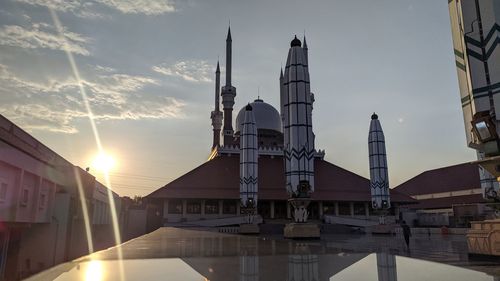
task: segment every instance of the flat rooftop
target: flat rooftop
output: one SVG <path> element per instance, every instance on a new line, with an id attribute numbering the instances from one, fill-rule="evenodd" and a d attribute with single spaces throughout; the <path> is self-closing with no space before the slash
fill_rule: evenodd
<path id="1" fill-rule="evenodd" d="M 247 236 L 199 230 L 164 227 L 155 231 L 131 240 L 116 247 L 110 248 L 55 267 L 32 277 L 27 280 L 139 280 L 144 281 L 155 280 L 315 280 L 439 280 L 443 279 L 456 281 L 467 280 L 494 280 L 495 276 L 500 276 L 500 262 L 496 260 L 473 260 L 468 257 L 465 237 L 458 235 L 443 236 L 439 235 L 416 235 L 412 237 L 410 250 L 406 250 L 402 237 L 396 236 L 348 235 L 323 235 L 320 240 L 292 240 L 284 239 L 279 236 Z"/>

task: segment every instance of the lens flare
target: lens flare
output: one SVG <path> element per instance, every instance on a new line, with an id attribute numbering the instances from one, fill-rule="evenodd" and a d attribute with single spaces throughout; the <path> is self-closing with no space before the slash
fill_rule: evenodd
<path id="1" fill-rule="evenodd" d="M 51 7 L 49 9 L 52 19 L 61 39 L 64 44 L 64 48 L 74 76 L 78 84 L 79 90 L 89 118 L 97 148 L 100 154 L 104 152 L 97 128 L 94 115 L 91 109 L 90 103 L 88 98 L 76 63 L 66 41 L 66 37 L 64 33 L 64 29 L 55 11 Z M 105 182 L 107 189 L 110 211 L 112 219 L 115 242 L 116 245 L 121 244 L 120 228 L 118 223 L 118 219 L 110 180 L 108 171 L 104 171 Z M 116 247 L 117 253 L 119 260 L 119 264 L 120 280 L 125 280 L 124 270 L 122 258 L 123 258 L 121 247 Z M 86 223 L 87 233 L 90 232 L 88 213 L 85 216 L 87 221 Z M 84 206 L 84 200 L 81 193 L 80 194 L 82 203 L 82 207 L 86 213 Z M 88 240 L 92 242 L 92 237 L 88 235 Z"/>
<path id="2" fill-rule="evenodd" d="M 115 167 L 116 163 L 115 159 L 110 155 L 104 152 L 102 152 L 97 155 L 94 159 L 92 164 L 93 168 L 100 172 L 108 173 L 106 172 L 108 172 Z"/>

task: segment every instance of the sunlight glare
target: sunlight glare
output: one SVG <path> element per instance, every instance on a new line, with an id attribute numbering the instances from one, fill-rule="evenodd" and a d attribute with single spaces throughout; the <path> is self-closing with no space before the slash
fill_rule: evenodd
<path id="1" fill-rule="evenodd" d="M 98 281 L 103 280 L 103 271 L 101 262 L 96 260 L 93 260 L 89 262 L 89 263 L 85 273 L 85 281 Z"/>
<path id="2" fill-rule="evenodd" d="M 97 155 L 94 159 L 92 165 L 94 169 L 100 172 L 108 173 L 111 169 L 115 167 L 116 163 L 114 158 L 110 155 L 104 152 L 102 152 Z"/>

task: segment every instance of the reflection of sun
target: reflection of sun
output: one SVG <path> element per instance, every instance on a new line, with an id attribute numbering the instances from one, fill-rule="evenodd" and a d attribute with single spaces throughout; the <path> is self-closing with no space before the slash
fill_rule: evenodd
<path id="1" fill-rule="evenodd" d="M 114 167 L 116 163 L 113 157 L 105 152 L 101 152 L 101 153 L 97 155 L 94 159 L 92 163 L 93 168 L 100 172 L 108 172 Z"/>
<path id="2" fill-rule="evenodd" d="M 90 261 L 86 269 L 85 276 L 85 281 L 101 281 L 103 278 L 103 270 L 101 262 L 96 260 L 91 260 L 93 261 Z"/>

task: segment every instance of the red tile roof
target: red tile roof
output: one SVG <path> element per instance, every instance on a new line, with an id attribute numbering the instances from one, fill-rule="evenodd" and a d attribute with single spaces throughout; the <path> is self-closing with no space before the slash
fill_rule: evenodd
<path id="1" fill-rule="evenodd" d="M 420 200 L 418 204 L 410 205 L 409 208 L 414 209 L 435 209 L 450 208 L 454 205 L 468 204 L 479 203 L 484 203 L 486 202 L 482 196 L 482 194 L 473 194 L 471 195 L 457 196 L 440 198 Z"/>
<path id="2" fill-rule="evenodd" d="M 427 171 L 426 171 L 416 176 L 396 187 L 395 188 L 397 191 L 411 196 L 416 195 L 446 192 L 463 190 L 480 188 L 480 180 L 478 166 L 477 164 L 465 163 Z"/>
<path id="3" fill-rule="evenodd" d="M 239 156 L 219 156 L 201 165 L 147 196 L 149 198 L 187 198 L 220 199 L 239 199 Z M 369 180 L 323 160 L 315 159 L 315 191 L 312 195 L 312 200 L 359 201 L 367 202 L 371 200 Z M 285 189 L 284 166 L 282 157 L 271 158 L 263 155 L 259 160 L 259 200 L 288 200 L 288 195 Z M 391 190 L 391 202 L 410 203 L 417 201 L 397 191 Z"/>

